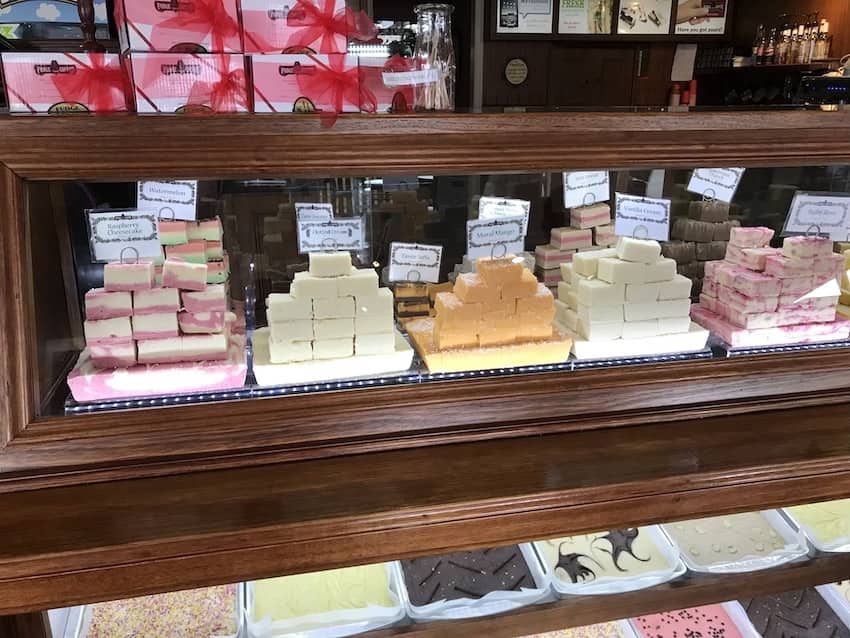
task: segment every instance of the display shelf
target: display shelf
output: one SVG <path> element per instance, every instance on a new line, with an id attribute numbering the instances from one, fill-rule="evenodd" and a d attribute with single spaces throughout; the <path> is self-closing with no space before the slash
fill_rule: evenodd
<path id="1" fill-rule="evenodd" d="M 582 626 L 641 615 L 793 590 L 799 588 L 834 582 L 845 578 L 850 571 L 850 554 L 817 557 L 777 568 L 744 574 L 728 575 L 690 575 L 672 582 L 639 591 L 613 595 L 578 596 L 546 604 L 527 607 L 496 616 L 402 626 L 363 634 L 363 638 L 392 638 L 398 636 L 414 636 L 418 638 L 464 638 L 469 636 L 484 635 L 493 638 L 514 638 L 537 633 Z"/>
<path id="2" fill-rule="evenodd" d="M 846 436 L 847 406 L 837 405 L 670 423 L 521 438 L 508 441 L 491 440 L 426 449 L 401 450 L 272 465 L 19 492 L 0 496 L 0 538 L 0 613 L 12 613 L 185 588 L 545 538 L 630 525 L 666 522 L 710 514 L 749 511 L 846 496 L 850 488 L 850 439 Z"/>
<path id="3" fill-rule="evenodd" d="M 812 62 L 808 64 L 777 64 L 755 65 L 735 67 L 727 67 L 696 69 L 695 74 L 696 76 L 753 73 L 761 72 L 798 73 L 817 72 L 831 69 L 840 61 L 836 59 Z"/>

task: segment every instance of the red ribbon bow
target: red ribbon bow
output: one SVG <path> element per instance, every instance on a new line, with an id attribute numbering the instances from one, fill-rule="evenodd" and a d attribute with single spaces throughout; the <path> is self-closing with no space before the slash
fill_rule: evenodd
<path id="1" fill-rule="evenodd" d="M 195 82 L 188 96 L 187 106 L 208 106 L 216 113 L 228 113 L 237 112 L 241 106 L 243 110 L 249 110 L 248 105 L 246 75 L 243 68 L 230 69 L 230 60 L 228 55 L 218 55 L 212 63 L 216 68 L 219 79 L 213 82 Z M 209 66 L 211 61 L 204 59 L 202 63 Z"/>
<path id="2" fill-rule="evenodd" d="M 338 55 L 329 56 L 329 62 L 326 64 L 313 55 L 309 55 L 316 67 L 315 73 L 303 73 L 296 75 L 300 92 L 318 102 L 332 104 L 332 111 L 321 111 L 320 115 L 325 126 L 332 126 L 343 109 L 345 103 L 360 105 L 361 101 L 359 70 L 357 66 L 346 67 L 346 56 Z"/>
<path id="3" fill-rule="evenodd" d="M 355 12 L 347 7 L 335 13 L 336 0 L 297 0 L 295 5 L 290 9 L 287 19 L 287 26 L 297 29 L 288 40 L 286 49 L 309 48 L 321 53 L 338 51 L 334 41 L 339 37 L 365 41 L 373 40 L 377 34 L 377 28 L 365 12 Z M 319 46 L 313 46 L 318 40 Z"/>
<path id="4" fill-rule="evenodd" d="M 199 44 L 209 37 L 212 43 L 212 52 L 225 52 L 225 42 L 230 39 L 239 36 L 241 30 L 238 23 L 234 18 L 225 8 L 223 0 L 191 0 L 192 11 L 176 11 L 174 16 L 167 19 L 155 26 L 152 32 L 151 39 L 155 44 L 158 29 L 175 29 L 189 32 L 197 38 L 195 43 Z"/>
<path id="5" fill-rule="evenodd" d="M 53 76 L 53 82 L 63 101 L 87 104 L 92 112 L 116 110 L 116 92 L 126 99 L 126 91 L 124 73 L 120 66 L 110 66 L 104 54 L 92 53 L 90 57 L 91 67 L 68 53 L 68 58 L 74 62 L 77 67 L 75 73 L 58 73 Z"/>

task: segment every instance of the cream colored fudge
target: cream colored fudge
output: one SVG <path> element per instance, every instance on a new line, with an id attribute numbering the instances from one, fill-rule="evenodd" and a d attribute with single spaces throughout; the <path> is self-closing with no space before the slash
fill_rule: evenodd
<path id="1" fill-rule="evenodd" d="M 90 345 L 97 344 L 110 344 L 125 343 L 132 340 L 132 329 L 130 317 L 123 317 L 121 318 L 112 318 L 108 319 L 84 322 L 84 332 L 86 343 Z"/>
<path id="2" fill-rule="evenodd" d="M 333 277 L 319 277 L 303 272 L 295 274 L 293 281 L 290 288 L 290 294 L 294 297 L 301 299 L 336 298 L 339 296 L 337 279 Z"/>
<path id="3" fill-rule="evenodd" d="M 273 338 L 269 341 L 270 357 L 270 362 L 278 364 L 307 361 L 313 360 L 313 352 L 312 341 L 278 341 Z"/>
<path id="4" fill-rule="evenodd" d="M 290 294 L 280 294 L 277 293 L 269 295 L 266 302 L 267 306 L 269 321 L 284 321 L 300 319 L 305 319 L 309 320 L 313 318 L 313 306 L 312 299 L 308 298 L 304 299 L 294 297 Z"/>
<path id="5" fill-rule="evenodd" d="M 332 340 L 348 338 L 349 339 L 353 338 L 355 331 L 354 320 L 350 318 L 345 318 L 341 319 L 317 319 L 314 323 L 314 332 L 316 340 Z"/>
<path id="6" fill-rule="evenodd" d="M 363 297 L 372 296 L 378 294 L 379 288 L 379 281 L 377 273 L 371 269 L 355 269 L 351 268 L 349 274 L 342 276 L 337 279 L 337 295 L 340 297 Z"/>
<path id="7" fill-rule="evenodd" d="M 269 323 L 272 339 L 280 342 L 295 341 L 311 341 L 315 338 L 314 329 L 314 322 L 309 319 L 297 319 L 286 321 Z"/>
<path id="8" fill-rule="evenodd" d="M 374 334 L 358 334 L 355 338 L 355 355 L 373 355 L 390 354 L 395 351 L 395 337 L 394 333 L 378 333 Z"/>
<path id="9" fill-rule="evenodd" d="M 324 339 L 318 339 L 313 342 L 313 355 L 316 360 L 343 358 L 353 356 L 354 352 L 353 346 L 354 342 L 352 338 L 346 338 Z"/>
<path id="10" fill-rule="evenodd" d="M 324 278 L 333 278 L 348 275 L 351 269 L 351 255 L 347 252 L 332 252 L 330 253 L 311 253 L 309 261 L 309 272 L 313 277 Z"/>
<path id="11" fill-rule="evenodd" d="M 135 315 L 132 319 L 133 338 L 137 340 L 158 339 L 177 337 L 179 334 L 179 326 L 176 312 L 171 312 L 167 313 L 159 313 L 140 315 Z"/>
<path id="12" fill-rule="evenodd" d="M 650 240 L 646 240 L 627 237 L 620 237 L 617 242 L 616 247 L 616 254 L 619 259 L 626 261 L 647 264 L 653 264 L 658 260 L 661 254 L 661 247 L 658 241 Z"/>

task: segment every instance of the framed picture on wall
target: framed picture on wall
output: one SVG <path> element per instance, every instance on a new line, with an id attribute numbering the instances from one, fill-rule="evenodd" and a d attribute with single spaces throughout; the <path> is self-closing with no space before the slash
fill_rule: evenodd
<path id="1" fill-rule="evenodd" d="M 678 0 L 675 35 L 710 35 L 717 36 L 726 34 L 728 16 L 730 9 L 730 0 Z"/>
<path id="2" fill-rule="evenodd" d="M 504 35 L 511 34 L 551 34 L 553 30 L 554 14 L 554 0 L 492 0 L 495 4 L 495 13 L 496 33 Z"/>
<path id="3" fill-rule="evenodd" d="M 558 34 L 582 34 L 611 35 L 614 0 L 559 0 L 558 29 Z"/>
<path id="4" fill-rule="evenodd" d="M 668 35 L 670 31 L 673 0 L 620 0 L 617 17 L 617 35 Z"/>

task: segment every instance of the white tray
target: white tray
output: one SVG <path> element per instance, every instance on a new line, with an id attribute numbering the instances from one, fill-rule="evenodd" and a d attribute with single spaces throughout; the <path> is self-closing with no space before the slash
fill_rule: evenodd
<path id="1" fill-rule="evenodd" d="M 760 512 L 775 529 L 785 541 L 785 547 L 765 556 L 743 556 L 735 562 L 704 564 L 696 563 L 684 550 L 680 551 L 682 559 L 690 571 L 702 573 L 740 573 L 756 571 L 776 567 L 800 559 L 808 554 L 807 546 L 802 535 L 794 530 L 777 510 L 769 510 Z M 673 524 L 661 525 L 663 531 L 673 543 L 677 542 L 665 529 Z"/>
<path id="2" fill-rule="evenodd" d="M 734 623 L 739 631 L 743 638 L 762 638 L 750 621 L 744 608 L 737 602 L 729 602 L 721 603 L 721 605 Z M 635 638 L 643 638 L 632 619 L 629 622 Z"/>
<path id="3" fill-rule="evenodd" d="M 850 627 L 850 601 L 846 600 L 845 598 L 834 584 L 823 585 L 814 587 L 840 619 L 846 626 Z"/>
<path id="4" fill-rule="evenodd" d="M 539 542 L 533 544 L 545 571 L 551 582 L 553 590 L 560 596 L 615 594 L 643 589 L 676 579 L 686 573 L 686 567 L 680 557 L 679 549 L 665 533 L 657 526 L 639 527 L 641 534 L 645 534 L 649 540 L 662 554 L 669 565 L 669 569 L 648 572 L 632 577 L 618 577 L 604 576 L 589 582 L 575 583 L 559 578 L 544 559 L 544 554 Z"/>
<path id="5" fill-rule="evenodd" d="M 337 638 L 354 635 L 390 626 L 401 620 L 405 617 L 400 591 L 404 589 L 403 582 L 399 580 L 400 572 L 396 563 L 385 563 L 391 596 L 398 603 L 392 607 L 373 606 L 361 609 L 349 609 L 313 614 L 294 619 L 273 621 L 269 619 L 258 622 L 252 621 L 253 591 L 254 581 L 245 582 L 244 611 L 246 633 L 249 638 L 280 638 L 289 636 L 300 638 Z"/>
<path id="6" fill-rule="evenodd" d="M 850 552 L 850 536 L 840 537 L 828 542 L 824 542 L 818 537 L 817 533 L 798 519 L 790 508 L 780 510 L 792 526 L 801 532 L 812 547 L 820 552 L 829 553 Z"/>
<path id="7" fill-rule="evenodd" d="M 395 353 L 380 355 L 358 355 L 341 359 L 319 360 L 282 364 L 271 363 L 269 353 L 269 343 L 270 332 L 268 328 L 262 328 L 255 331 L 253 337 L 254 364 L 253 369 L 257 384 L 262 387 L 280 386 L 322 382 L 359 377 L 371 377 L 394 372 L 403 372 L 411 367 L 413 356 L 413 349 L 399 332 L 395 333 Z"/>
<path id="8" fill-rule="evenodd" d="M 452 620 L 487 616 L 502 613 L 533 604 L 553 600 L 549 580 L 539 559 L 531 544 L 525 543 L 518 546 L 538 587 L 534 588 L 523 588 L 519 591 L 497 591 L 489 593 L 479 599 L 463 598 L 446 601 L 440 601 L 420 606 L 412 604 L 407 591 L 401 564 L 397 562 L 396 567 L 402 584 L 401 595 L 408 616 L 416 622 L 427 622 L 437 620 Z"/>
<path id="9" fill-rule="evenodd" d="M 658 336 L 639 339 L 619 339 L 607 341 L 587 341 L 559 324 L 559 328 L 573 338 L 572 352 L 577 360 L 586 360 L 678 354 L 690 352 L 698 352 L 705 349 L 710 332 L 692 322 L 689 331 L 685 333 Z"/>

